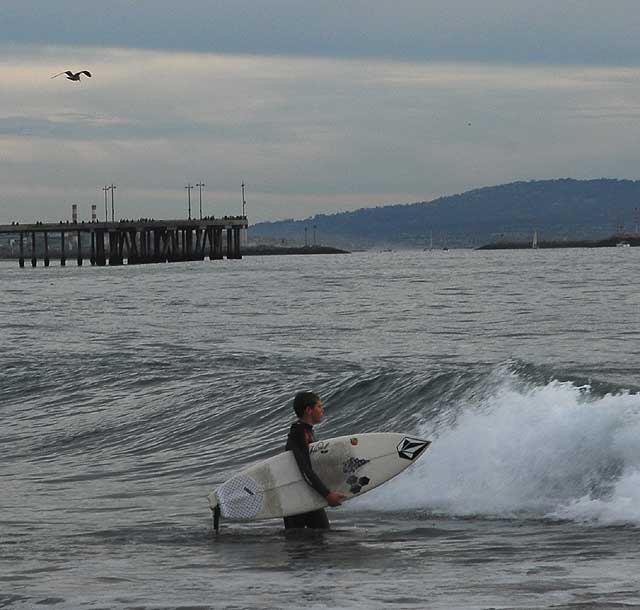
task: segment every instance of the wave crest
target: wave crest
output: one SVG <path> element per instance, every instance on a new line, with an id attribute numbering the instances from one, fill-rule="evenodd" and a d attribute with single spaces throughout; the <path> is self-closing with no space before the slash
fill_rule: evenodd
<path id="1" fill-rule="evenodd" d="M 403 476 L 361 500 L 360 505 L 394 510 L 419 508 L 455 516 L 480 515 L 507 517 L 526 515 L 535 517 L 588 520 L 610 522 L 625 521 L 640 522 L 640 417 L 640 397 L 626 390 L 599 396 L 594 394 L 589 386 L 581 386 L 569 381 L 551 381 L 542 385 L 534 385 L 507 367 L 501 367 L 492 374 L 503 378 L 490 395 L 478 396 L 475 402 L 451 405 L 452 416 L 448 423 L 441 417 L 430 452 Z M 434 436 L 434 421 L 424 421 L 418 432 L 426 437 Z"/>

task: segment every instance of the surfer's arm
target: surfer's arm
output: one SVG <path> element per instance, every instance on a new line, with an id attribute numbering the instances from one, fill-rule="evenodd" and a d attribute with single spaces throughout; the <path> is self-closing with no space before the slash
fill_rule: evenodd
<path id="1" fill-rule="evenodd" d="M 308 451 L 306 448 L 293 448 L 292 450 L 298 466 L 305 481 L 316 491 L 323 497 L 325 498 L 331 493 L 311 467 Z"/>
<path id="2" fill-rule="evenodd" d="M 325 485 L 314 471 L 311 465 L 309 451 L 304 437 L 304 433 L 301 428 L 293 429 L 290 434 L 290 443 L 293 454 L 297 464 L 304 479 L 310 486 L 324 498 L 330 494 L 330 490 Z"/>

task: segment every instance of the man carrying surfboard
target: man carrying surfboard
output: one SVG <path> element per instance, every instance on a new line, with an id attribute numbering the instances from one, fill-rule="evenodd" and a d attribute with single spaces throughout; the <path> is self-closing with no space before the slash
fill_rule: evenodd
<path id="1" fill-rule="evenodd" d="M 339 506 L 346 497 L 342 494 L 330 491 L 324 484 L 312 468 L 309 450 L 309 444 L 316 441 L 313 430 L 313 426 L 321 422 L 323 415 L 323 407 L 318 395 L 312 392 L 307 391 L 296 394 L 293 407 L 298 418 L 290 427 L 285 450 L 291 450 L 304 479 L 313 489 L 326 499 L 329 506 Z M 321 508 L 310 512 L 283 517 L 285 529 L 301 528 L 324 529 L 329 529 L 329 522 L 325 510 Z"/>

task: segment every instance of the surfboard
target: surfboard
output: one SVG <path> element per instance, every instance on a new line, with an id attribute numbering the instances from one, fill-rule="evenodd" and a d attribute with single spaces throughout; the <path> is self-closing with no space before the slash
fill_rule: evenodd
<path id="1" fill-rule="evenodd" d="M 417 460 L 430 445 L 430 441 L 399 433 L 364 433 L 348 436 L 342 436 L 312 443 L 309 448 L 312 466 L 314 470 L 329 489 L 345 495 L 347 500 L 368 492 L 396 476 Z M 286 451 L 245 469 L 226 481 L 207 496 L 211 510 L 218 510 L 224 518 L 234 520 L 259 520 L 299 514 L 328 506 L 326 500 L 311 487 L 303 478 L 291 451 Z"/>

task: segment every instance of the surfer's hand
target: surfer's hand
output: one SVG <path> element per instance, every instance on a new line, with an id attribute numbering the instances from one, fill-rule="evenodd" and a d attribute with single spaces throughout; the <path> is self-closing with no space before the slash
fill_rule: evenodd
<path id="1" fill-rule="evenodd" d="M 333 507 L 341 505 L 343 500 L 347 497 L 342 494 L 335 492 L 330 492 L 325 498 L 329 505 Z"/>

